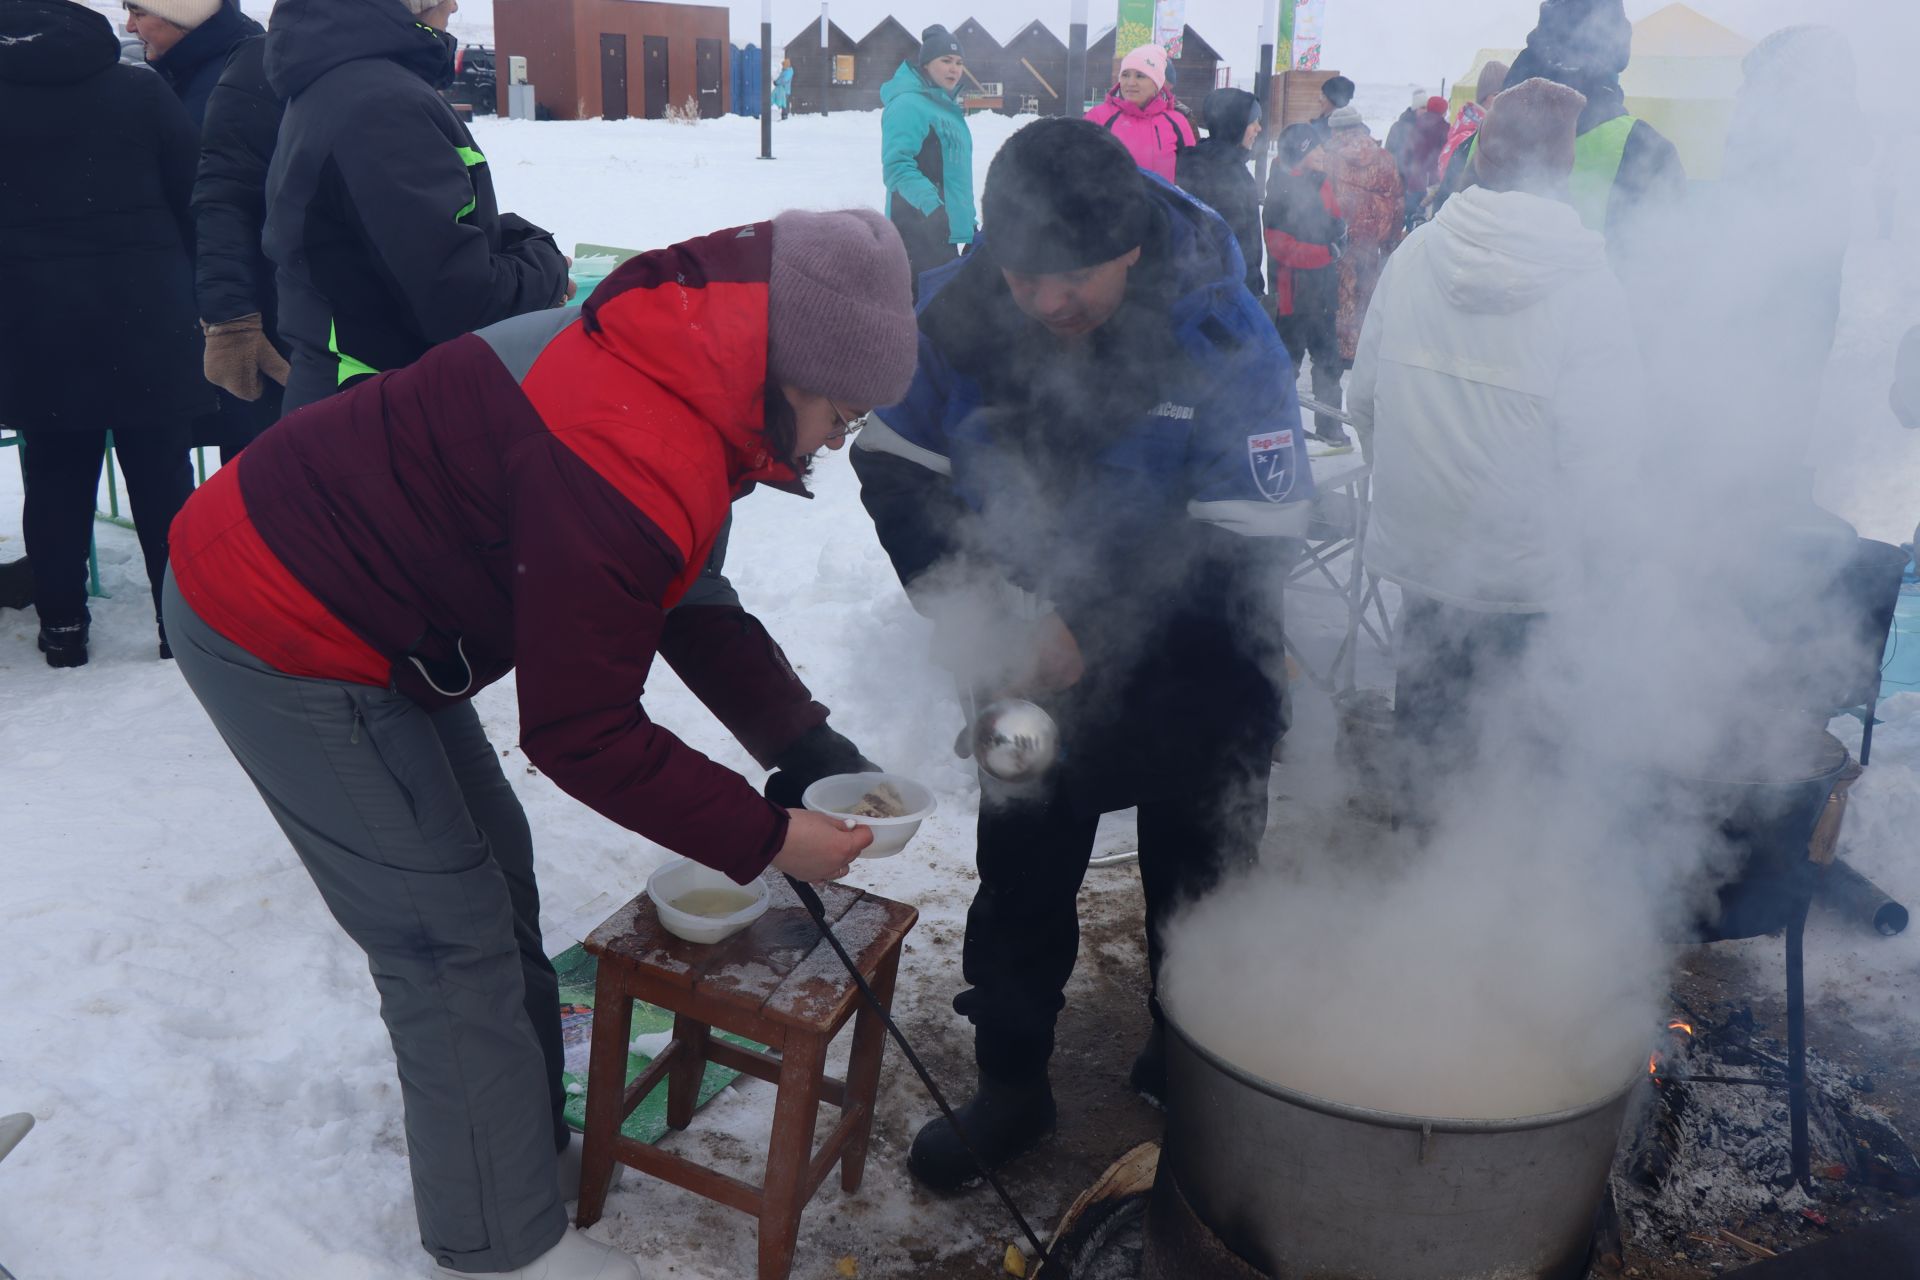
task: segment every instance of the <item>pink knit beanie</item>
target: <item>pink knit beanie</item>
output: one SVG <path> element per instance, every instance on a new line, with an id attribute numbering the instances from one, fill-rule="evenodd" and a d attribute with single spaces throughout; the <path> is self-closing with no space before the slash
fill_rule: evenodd
<path id="1" fill-rule="evenodd" d="M 1154 44 L 1146 44 L 1137 47 L 1125 56 L 1121 65 L 1121 72 L 1131 69 L 1144 75 L 1152 81 L 1157 89 L 1164 89 L 1166 81 L 1167 57 L 1165 50 Z"/>
<path id="2" fill-rule="evenodd" d="M 918 331 L 912 301 L 909 261 L 898 232 L 886 218 L 869 208 L 825 212 L 788 211 L 773 218 L 768 308 L 769 375 L 772 381 L 827 397 L 842 405 L 864 408 L 891 405 L 905 397 L 917 365 Z"/>

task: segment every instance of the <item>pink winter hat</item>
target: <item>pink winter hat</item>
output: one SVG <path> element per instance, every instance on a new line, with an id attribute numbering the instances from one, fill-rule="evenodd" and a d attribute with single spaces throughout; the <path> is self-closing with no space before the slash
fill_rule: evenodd
<path id="1" fill-rule="evenodd" d="M 1157 89 L 1164 89 L 1166 81 L 1167 55 L 1162 47 L 1152 44 L 1145 44 L 1136 48 L 1126 55 L 1121 64 L 1121 72 L 1131 69 L 1140 73 L 1152 81 Z"/>

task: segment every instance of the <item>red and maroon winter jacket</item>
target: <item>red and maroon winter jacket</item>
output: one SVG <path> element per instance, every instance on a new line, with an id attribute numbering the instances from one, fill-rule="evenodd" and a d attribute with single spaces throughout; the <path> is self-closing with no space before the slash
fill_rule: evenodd
<path id="1" fill-rule="evenodd" d="M 522 745 L 530 760 L 573 797 L 651 840 L 747 881 L 766 867 L 784 839 L 788 816 L 744 780 L 649 721 L 639 702 L 657 651 L 763 763 L 826 717 L 755 622 L 736 607 L 673 609 L 699 576 L 734 500 L 758 482 L 798 486 L 791 466 L 770 456 L 764 436 L 770 223 L 721 232 L 628 260 L 580 308 L 527 314 L 433 348 L 417 362 L 290 415 L 198 490 L 171 528 L 171 565 L 184 599 L 220 634 L 285 673 L 391 687 L 430 707 L 462 699 L 516 668 Z"/>

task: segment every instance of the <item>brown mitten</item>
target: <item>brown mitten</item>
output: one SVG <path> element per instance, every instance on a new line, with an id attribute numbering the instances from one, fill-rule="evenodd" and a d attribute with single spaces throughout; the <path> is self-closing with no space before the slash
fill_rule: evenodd
<path id="1" fill-rule="evenodd" d="M 203 367 L 206 380 L 244 401 L 258 400 L 262 392 L 261 373 L 284 386 L 290 367 L 268 340 L 263 329 L 262 317 L 256 313 L 226 321 L 203 325 L 206 340 Z"/>

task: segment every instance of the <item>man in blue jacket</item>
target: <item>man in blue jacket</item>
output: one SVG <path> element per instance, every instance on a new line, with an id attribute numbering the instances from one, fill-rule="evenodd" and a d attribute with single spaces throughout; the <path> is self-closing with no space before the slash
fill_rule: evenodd
<path id="1" fill-rule="evenodd" d="M 993 1166 L 1029 1150 L 1050 1132 L 1056 1115 L 1046 1070 L 1078 943 L 1077 897 L 1101 813 L 1137 806 L 1151 968 L 1158 968 L 1162 929 L 1174 905 L 1254 858 L 1265 821 L 1268 762 L 1282 726 L 1278 581 L 1312 493 L 1290 360 L 1245 282 L 1234 234 L 1214 212 L 1136 166 L 1121 143 L 1086 121 L 1051 119 L 1024 127 L 995 156 L 983 196 L 986 230 L 970 255 L 924 279 L 918 372 L 906 400 L 877 414 L 852 451 L 864 503 L 914 605 L 936 621 L 937 643 L 977 702 L 1014 692 L 1045 705 L 1062 728 L 1062 761 L 1042 783 L 1013 791 L 985 779 L 976 841 L 980 885 L 968 916 L 958 1010 L 975 1024 L 979 1090 L 959 1114 L 973 1144 Z M 908 1164 L 924 1185 L 951 1190 L 978 1175 L 950 1126 L 936 1119 L 919 1131 Z M 1156 1099 L 1164 1089 L 1163 1036 L 1157 1028 L 1132 1069 L 1134 1087 Z"/>

